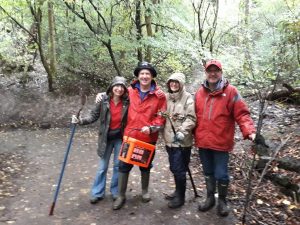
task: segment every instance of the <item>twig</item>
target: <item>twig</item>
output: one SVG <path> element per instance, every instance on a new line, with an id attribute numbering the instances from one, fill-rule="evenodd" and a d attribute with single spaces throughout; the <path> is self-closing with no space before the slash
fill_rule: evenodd
<path id="1" fill-rule="evenodd" d="M 278 146 L 273 155 L 270 159 L 265 166 L 260 178 L 256 186 L 250 195 L 249 200 L 251 200 L 253 196 L 256 192 L 264 177 L 267 172 L 267 170 L 272 161 L 274 160 L 280 150 L 286 143 L 290 138 L 292 136 L 290 135 L 283 141 L 280 142 L 282 143 Z"/>

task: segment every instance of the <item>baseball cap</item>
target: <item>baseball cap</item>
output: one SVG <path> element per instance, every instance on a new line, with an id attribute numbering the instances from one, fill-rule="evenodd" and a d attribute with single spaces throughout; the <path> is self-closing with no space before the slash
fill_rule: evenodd
<path id="1" fill-rule="evenodd" d="M 209 66 L 213 65 L 217 66 L 220 70 L 222 70 L 222 66 L 220 61 L 213 59 L 215 60 L 209 60 L 205 65 L 205 71 Z"/>

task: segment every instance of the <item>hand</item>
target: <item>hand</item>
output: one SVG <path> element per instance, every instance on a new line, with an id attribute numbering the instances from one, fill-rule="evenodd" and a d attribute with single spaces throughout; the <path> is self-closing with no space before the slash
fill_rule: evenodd
<path id="1" fill-rule="evenodd" d="M 177 132 L 175 136 L 176 140 L 178 141 L 182 141 L 185 137 L 185 135 L 181 132 Z"/>
<path id="2" fill-rule="evenodd" d="M 95 103 L 98 103 L 102 101 L 104 93 L 98 93 L 96 96 Z"/>
<path id="3" fill-rule="evenodd" d="M 80 119 L 78 119 L 76 115 L 72 115 L 72 118 L 71 122 L 72 124 L 76 124 L 80 123 Z"/>
<path id="4" fill-rule="evenodd" d="M 150 134 L 150 127 L 149 126 L 145 126 L 141 128 L 141 132 L 145 134 Z"/>
<path id="5" fill-rule="evenodd" d="M 254 133 L 251 134 L 247 137 L 252 141 L 254 141 L 256 137 L 256 134 Z"/>

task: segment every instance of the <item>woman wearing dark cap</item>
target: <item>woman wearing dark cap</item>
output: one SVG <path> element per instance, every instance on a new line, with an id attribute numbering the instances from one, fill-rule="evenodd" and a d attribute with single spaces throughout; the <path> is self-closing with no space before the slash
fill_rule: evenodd
<path id="1" fill-rule="evenodd" d="M 110 189 L 113 199 L 115 199 L 118 195 L 118 177 L 119 161 L 118 157 L 120 148 L 121 147 L 123 134 L 127 119 L 127 114 L 129 102 L 128 99 L 128 91 L 126 85 L 126 81 L 124 77 L 116 76 L 107 90 L 100 102 L 95 104 L 94 108 L 91 111 L 88 116 L 81 118 L 77 118 L 74 114 L 72 117 L 72 123 L 77 123 L 81 125 L 91 124 L 100 118 L 100 126 L 97 152 L 100 159 L 99 165 L 91 191 L 90 203 L 94 204 L 103 199 L 105 194 L 106 178 L 110 157 L 113 151 L 114 153 L 113 168 L 113 172 Z"/>

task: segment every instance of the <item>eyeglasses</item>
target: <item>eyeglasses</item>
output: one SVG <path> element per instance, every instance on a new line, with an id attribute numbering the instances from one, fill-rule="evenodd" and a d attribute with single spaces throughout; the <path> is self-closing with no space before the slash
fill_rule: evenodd
<path id="1" fill-rule="evenodd" d="M 206 70 L 207 73 L 217 73 L 222 71 L 218 69 L 214 70 L 208 69 L 210 70 Z"/>
<path id="2" fill-rule="evenodd" d="M 169 82 L 179 83 L 179 81 L 177 80 L 170 79 Z"/>

